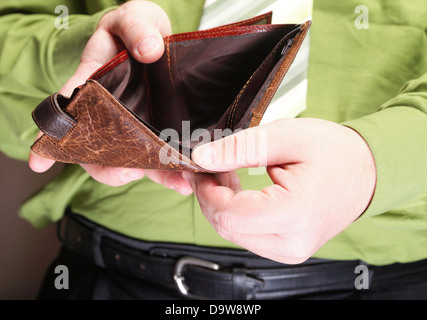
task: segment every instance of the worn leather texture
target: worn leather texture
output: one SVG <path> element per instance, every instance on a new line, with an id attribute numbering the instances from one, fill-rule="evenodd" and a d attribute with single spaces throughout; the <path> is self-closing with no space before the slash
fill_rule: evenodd
<path id="1" fill-rule="evenodd" d="M 303 24 L 271 25 L 272 12 L 258 17 L 222 27 L 201 31 L 172 35 L 164 38 L 165 52 L 161 59 L 151 64 L 144 64 L 137 61 L 125 50 L 98 70 L 81 86 L 75 89 L 71 97 L 64 97 L 56 93 L 42 101 L 33 112 L 33 119 L 44 134 L 32 146 L 32 151 L 44 157 L 66 163 L 93 164 L 112 167 L 119 167 L 206 172 L 191 160 L 191 152 L 196 146 L 217 138 L 214 133 L 220 130 L 230 132 L 259 125 L 262 118 L 275 93 L 290 67 L 311 25 L 310 21 Z M 196 134 L 204 129 L 202 138 Z"/>

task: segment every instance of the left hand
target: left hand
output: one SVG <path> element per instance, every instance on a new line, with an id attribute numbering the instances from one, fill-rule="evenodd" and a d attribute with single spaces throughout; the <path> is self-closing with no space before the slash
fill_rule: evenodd
<path id="1" fill-rule="evenodd" d="M 160 6 L 150 1 L 128 1 L 117 8 L 105 14 L 99 21 L 95 32 L 89 40 L 82 54 L 79 66 L 73 75 L 61 89 L 60 93 L 65 96 L 70 96 L 74 88 L 84 83 L 89 76 L 99 68 L 116 56 L 120 52 L 126 48 L 135 59 L 142 63 L 152 63 L 160 59 L 164 52 L 163 37 L 171 34 L 171 26 L 168 16 Z M 169 171 L 147 170 L 135 168 L 125 168 L 107 167 L 89 164 L 81 164 L 82 168 L 88 172 L 92 178 L 101 183 L 111 186 L 122 186 L 146 176 L 155 182 L 159 183 L 184 195 L 188 195 L 192 193 L 190 186 L 182 177 L 180 172 Z M 29 167 L 36 172 L 45 172 L 56 162 L 31 152 L 29 158 Z M 41 131 L 36 139 L 41 138 Z"/>
<path id="2" fill-rule="evenodd" d="M 376 181 L 376 169 L 374 159 L 368 145 L 358 133 L 349 128 L 327 121 L 315 119 L 285 119 L 263 126 L 252 128 L 195 149 L 192 157 L 198 165 L 211 170 L 227 172 L 219 175 L 193 174 L 186 173 L 184 177 L 191 183 L 194 192 L 207 219 L 222 237 L 240 246 L 261 256 L 284 263 L 293 264 L 302 263 L 313 255 L 320 247 L 355 221 L 368 207 L 375 191 Z M 242 191 L 236 173 L 229 171 L 244 167 L 254 167 L 267 165 L 267 171 L 274 184 L 260 191 Z M 251 159 L 243 158 L 241 150 L 256 143 L 264 129 L 266 136 L 266 155 L 258 154 Z M 232 161 L 225 161 L 218 155 L 231 155 Z M 265 155 L 266 163 L 256 163 Z"/>

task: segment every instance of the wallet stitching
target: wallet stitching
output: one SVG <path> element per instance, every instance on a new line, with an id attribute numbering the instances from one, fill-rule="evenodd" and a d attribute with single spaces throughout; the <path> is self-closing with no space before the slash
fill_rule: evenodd
<path id="1" fill-rule="evenodd" d="M 230 26 L 239 26 L 251 24 L 253 22 L 259 22 L 263 20 L 266 20 L 271 17 L 272 13 L 270 12 L 265 14 L 264 14 L 257 17 L 254 17 L 250 19 L 233 24 Z M 227 28 L 227 26 L 224 26 L 224 28 Z"/>
<path id="2" fill-rule="evenodd" d="M 182 105 L 182 103 L 176 87 L 175 82 L 173 78 L 172 71 L 172 55 L 171 57 L 172 51 L 170 45 L 171 42 L 170 42 L 168 38 L 166 38 L 166 46 L 168 61 L 168 65 L 169 77 L 171 81 L 172 86 L 174 90 L 176 100 L 177 104 L 181 107 Z"/>
<path id="3" fill-rule="evenodd" d="M 49 132 L 47 132 L 47 130 L 42 127 L 37 120 L 35 116 L 33 116 L 33 118 L 36 123 L 36 124 L 43 132 L 45 134 L 48 136 L 52 137 L 58 140 L 62 139 L 61 138 L 56 136 L 56 135 Z M 34 110 L 33 113 L 34 115 Z"/>
<path id="4" fill-rule="evenodd" d="M 152 110 L 151 93 L 151 87 L 150 83 L 146 69 L 146 65 L 144 65 L 144 78 L 143 80 L 145 85 L 147 89 L 147 96 L 146 100 L 148 105 L 149 113 L 151 124 L 155 125 L 154 124 L 154 119 Z"/>
<path id="5" fill-rule="evenodd" d="M 268 55 L 261 64 L 254 72 L 242 89 L 233 105 L 231 110 L 230 110 L 228 119 L 231 120 L 227 122 L 227 124 L 228 128 L 232 129 L 232 127 L 234 124 L 234 120 L 235 116 L 240 100 L 243 95 L 245 91 L 245 90 L 257 72 L 262 69 L 269 57 L 273 55 L 279 50 L 280 46 L 277 45 L 275 49 L 268 54 Z M 284 39 L 280 40 L 278 44 L 283 41 L 283 40 Z"/>
<path id="6" fill-rule="evenodd" d="M 68 155 L 74 158 L 76 157 L 68 153 L 64 150 L 61 148 L 70 140 L 71 136 L 75 133 L 73 132 L 76 131 L 78 126 L 77 125 L 74 127 L 66 133 L 60 141 L 58 141 L 58 146 L 62 146 L 61 147 L 60 149 Z M 76 119 L 77 121 L 77 116 Z"/>
<path id="7" fill-rule="evenodd" d="M 244 21 L 239 22 L 231 25 L 234 26 L 244 26 L 250 24 L 251 24 L 254 22 L 259 22 L 265 20 L 269 21 L 268 20 L 271 16 L 271 12 L 260 16 L 251 18 L 251 19 Z M 224 26 L 225 29 L 228 26 Z"/>
<path id="8" fill-rule="evenodd" d="M 141 124 L 141 122 L 136 119 L 135 118 L 129 110 L 121 104 L 120 104 L 116 98 L 110 94 L 111 95 L 106 95 L 104 98 L 108 99 L 115 107 L 116 105 L 116 110 L 122 114 L 125 118 L 130 120 L 137 124 L 138 126 L 142 126 L 146 132 L 147 131 L 152 137 L 156 137 L 158 138 L 154 133 L 145 126 Z M 161 140 L 159 139 L 154 139 L 159 146 L 162 145 Z M 103 90 L 108 91 L 99 84 L 95 83 L 93 84 L 98 86 Z"/>
<path id="9" fill-rule="evenodd" d="M 259 26 L 240 26 L 229 29 L 229 28 L 212 29 L 203 31 L 191 32 L 168 37 L 165 38 L 170 42 L 177 42 L 195 40 L 199 40 L 207 38 L 226 37 L 242 35 L 247 35 L 266 32 L 272 31 L 283 28 L 285 25 L 263 25 Z"/>
<path id="10" fill-rule="evenodd" d="M 289 70 L 289 69 L 297 55 L 300 47 L 305 38 L 301 35 L 307 30 L 301 30 L 295 37 L 295 42 L 293 46 L 290 50 L 294 51 L 289 56 L 293 57 L 292 61 L 289 60 L 280 67 L 283 70 L 277 72 L 272 80 L 272 81 L 270 85 L 275 81 L 276 83 L 279 76 L 280 78 L 285 72 L 285 70 Z M 266 91 L 266 95 L 268 94 L 268 98 L 272 97 L 272 93 L 267 93 Z"/>
<path id="11" fill-rule="evenodd" d="M 74 132 L 77 128 L 77 126 L 72 130 L 63 138 L 61 142 L 57 144 L 60 150 L 70 157 L 78 161 L 82 161 L 82 163 L 88 163 L 97 164 L 97 162 L 95 161 L 89 161 L 91 162 L 86 161 L 79 156 L 77 159 L 77 157 L 72 155 L 64 149 L 65 145 L 71 137 Z M 111 101 L 114 105 L 119 107 L 115 109 L 125 116 L 125 118 L 130 119 L 135 122 L 139 123 L 137 120 L 132 117 L 129 117 L 129 115 L 126 111 L 121 108 L 124 106 L 118 105 L 117 106 L 117 101 L 115 97 L 106 95 L 107 96 L 103 97 Z M 108 92 L 107 90 L 100 85 L 98 86 Z M 152 139 L 154 140 L 160 145 L 162 145 L 160 143 L 156 141 L 156 139 Z M 76 120 L 78 120 L 78 116 L 76 116 Z M 146 129 L 145 126 L 144 129 Z"/>
<path id="12" fill-rule="evenodd" d="M 76 123 L 72 121 L 73 120 L 67 118 L 63 115 L 57 110 L 57 104 L 54 102 L 53 97 L 55 95 L 53 95 L 50 97 L 52 105 L 54 110 L 61 118 L 65 120 L 72 126 L 74 126 Z"/>
<path id="13" fill-rule="evenodd" d="M 249 83 L 253 77 L 255 73 L 254 71 L 254 73 L 249 79 L 239 93 L 239 94 L 236 99 L 232 106 L 228 116 L 227 127 L 231 129 L 234 124 L 234 118 L 238 103 L 239 103 L 242 96 Z"/>
<path id="14" fill-rule="evenodd" d="M 33 118 L 36 124 L 46 135 L 54 138 L 58 140 L 60 140 L 65 136 L 67 135 L 69 131 L 75 127 L 77 123 L 67 118 L 61 114 L 59 112 L 57 109 L 53 99 L 53 95 L 50 96 L 51 103 L 52 105 L 54 110 L 59 117 L 67 121 L 71 126 L 71 129 L 69 126 L 68 128 L 66 131 L 66 132 L 62 137 L 58 136 L 55 134 L 46 129 L 43 128 L 45 127 L 41 125 L 35 116 L 34 115 Z M 35 113 L 33 110 L 33 116 Z"/>
<path id="15" fill-rule="evenodd" d="M 113 105 L 117 106 L 116 110 L 120 113 L 127 119 L 135 123 L 139 126 L 141 126 L 140 122 L 132 116 L 128 110 L 120 104 L 119 105 L 117 99 L 111 95 L 107 95 L 104 97 L 114 104 Z M 191 159 L 187 157 L 172 147 L 171 147 L 177 157 L 179 161 L 179 165 L 185 167 L 191 166 L 197 168 L 198 168 Z M 157 136 L 149 129 L 142 125 L 142 127 L 147 134 L 153 139 L 150 139 L 160 147 L 162 147 L 168 143 L 162 140 Z M 108 91 L 99 84 L 95 82 L 94 85 L 98 86 L 103 90 Z M 187 163 L 184 162 L 184 157 L 188 159 Z"/>
<path id="16" fill-rule="evenodd" d="M 292 62 L 288 61 L 284 62 L 279 68 L 278 72 L 274 76 L 265 92 L 260 99 L 258 106 L 268 100 L 273 98 L 273 92 L 268 92 L 268 88 L 271 88 L 273 85 L 276 86 L 278 77 L 281 77 L 281 75 L 285 74 L 285 70 L 289 70 L 290 67 L 297 54 L 300 47 L 305 38 L 303 35 L 307 33 L 307 27 L 304 25 L 295 37 L 294 43 L 291 48 L 289 53 L 291 57 L 293 56 Z M 252 112 L 255 118 L 261 118 L 266 109 L 265 106 L 262 107 L 263 112 L 257 112 L 259 113 Z"/>
<path id="17" fill-rule="evenodd" d="M 271 12 L 270 12 L 268 13 L 267 13 L 257 17 L 254 17 L 250 19 L 228 25 L 222 26 L 215 28 L 216 30 L 242 26 L 254 26 L 253 23 L 257 23 L 263 21 L 263 20 L 267 20 L 267 23 L 271 18 Z"/>
<path id="18" fill-rule="evenodd" d="M 171 81 L 172 86 L 174 89 L 175 94 L 176 98 L 178 96 L 177 93 L 175 84 L 173 79 L 172 74 L 171 67 L 172 69 L 171 62 L 171 53 L 170 46 L 170 42 L 167 38 L 166 42 L 166 46 L 168 61 L 168 65 L 169 77 Z"/>
<path id="19" fill-rule="evenodd" d="M 62 145 L 62 141 L 54 140 L 50 137 L 48 136 L 47 138 L 54 144 L 56 145 L 58 149 L 70 158 L 69 161 L 80 161 L 80 159 L 75 156 L 71 155 L 70 153 L 65 150 L 64 149 Z"/>
<path id="20" fill-rule="evenodd" d="M 65 150 L 63 148 L 65 144 L 69 141 L 71 137 L 77 129 L 78 127 L 79 119 L 78 112 L 78 108 L 77 108 L 75 117 L 74 117 L 76 121 L 76 125 L 64 135 L 60 142 L 59 140 L 57 144 L 59 146 L 61 151 L 62 151 L 69 156 L 74 159 L 79 159 L 69 153 Z M 81 93 L 79 90 L 79 94 L 80 94 L 78 98 L 76 96 L 76 99 L 80 98 Z"/>
<path id="21" fill-rule="evenodd" d="M 68 132 L 64 138 L 60 141 L 57 141 L 56 144 L 59 150 L 60 150 L 69 157 L 75 162 L 89 163 L 91 163 L 86 161 L 79 155 L 73 155 L 66 150 L 65 149 L 65 144 L 69 141 L 75 130 L 77 130 L 77 126 L 72 129 L 72 130 Z"/>
<path id="22" fill-rule="evenodd" d="M 102 68 L 102 70 L 99 70 L 92 74 L 89 78 L 95 80 L 99 81 L 100 80 L 106 75 L 112 71 L 118 66 L 129 59 L 129 55 L 128 55 L 127 51 L 122 51 Z M 93 78 L 98 74 L 100 74 L 97 78 Z M 111 66 L 114 65 L 113 67 Z"/>
<path id="23" fill-rule="evenodd" d="M 141 123 L 131 115 L 127 109 L 121 105 L 118 105 L 117 111 L 123 115 L 127 120 L 132 122 L 141 127 Z M 167 142 L 161 139 L 157 136 L 150 130 L 145 126 L 143 124 L 142 127 L 147 134 L 153 139 L 150 139 L 160 147 L 160 148 L 168 144 Z M 179 161 L 179 165 L 183 165 L 184 161 L 183 157 L 185 156 L 175 149 L 173 147 L 169 146 L 173 151 L 170 152 L 175 152 L 175 156 L 177 157 Z M 117 104 L 117 100 L 113 97 L 111 98 L 110 96 L 110 98 L 115 105 Z M 187 160 L 191 161 L 191 158 Z M 174 156 L 173 153 L 172 156 Z"/>

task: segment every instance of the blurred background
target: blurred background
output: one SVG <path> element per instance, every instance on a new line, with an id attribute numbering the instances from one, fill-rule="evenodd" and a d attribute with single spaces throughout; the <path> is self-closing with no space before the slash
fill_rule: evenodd
<path id="1" fill-rule="evenodd" d="M 56 237 L 56 231 L 53 225 L 43 229 L 35 229 L 26 221 L 18 217 L 17 213 L 23 201 L 59 173 L 62 167 L 56 166 L 44 174 L 38 174 L 31 171 L 26 162 L 22 162 L 11 159 L 0 153 L 0 300 L 31 300 L 36 298 L 40 284 L 49 265 L 58 253 L 59 243 Z"/>

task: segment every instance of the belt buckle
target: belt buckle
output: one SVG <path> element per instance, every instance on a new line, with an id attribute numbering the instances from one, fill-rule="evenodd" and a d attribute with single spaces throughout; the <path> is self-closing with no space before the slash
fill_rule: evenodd
<path id="1" fill-rule="evenodd" d="M 183 276 L 182 273 L 185 268 L 190 265 L 192 266 L 196 266 L 212 270 L 220 270 L 220 265 L 204 260 L 194 257 L 186 256 L 179 259 L 176 264 L 174 270 L 174 280 L 177 287 L 180 293 L 187 297 L 192 298 L 203 299 L 203 297 L 191 294 Z"/>

